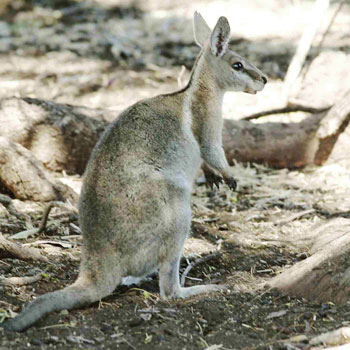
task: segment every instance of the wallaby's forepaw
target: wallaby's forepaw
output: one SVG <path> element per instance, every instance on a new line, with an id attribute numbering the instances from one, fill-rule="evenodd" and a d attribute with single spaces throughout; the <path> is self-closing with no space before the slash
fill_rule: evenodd
<path id="1" fill-rule="evenodd" d="M 207 172 L 209 173 L 205 173 L 206 185 L 206 186 L 211 188 L 212 189 L 213 189 L 215 185 L 219 190 L 220 183 L 221 184 L 225 183 L 224 182 L 223 178 L 220 176 L 212 172 Z"/>
<path id="2" fill-rule="evenodd" d="M 225 182 L 231 190 L 235 191 L 237 186 L 237 182 L 236 181 L 233 177 L 228 177 L 230 178 L 225 179 Z"/>

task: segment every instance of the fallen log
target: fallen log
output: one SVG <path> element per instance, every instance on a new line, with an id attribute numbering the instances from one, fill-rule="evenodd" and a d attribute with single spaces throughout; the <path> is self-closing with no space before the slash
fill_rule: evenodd
<path id="1" fill-rule="evenodd" d="M 115 113 L 111 111 L 98 109 L 93 109 L 77 106 L 66 105 L 38 99 L 26 98 L 9 98 L 0 101 L 0 135 L 12 141 L 21 145 L 31 151 L 33 156 L 44 164 L 46 168 L 56 172 L 64 170 L 69 173 L 82 174 L 84 170 L 92 149 L 103 131 L 111 120 L 115 118 Z"/>
<path id="2" fill-rule="evenodd" d="M 0 184 L 17 198 L 42 201 L 63 200 L 73 195 L 63 185 L 53 181 L 51 175 L 44 169 L 82 174 L 94 145 L 115 114 L 112 110 L 93 109 L 28 98 L 11 98 L 3 100 L 0 104 L 0 133 L 1 139 L 0 156 Z M 329 110 L 311 115 L 299 123 L 267 123 L 257 124 L 244 120 L 224 120 L 223 137 L 223 144 L 229 164 L 234 164 L 234 161 L 262 163 L 274 168 L 298 168 L 313 164 L 322 165 L 330 157 L 339 137 L 343 135 L 350 121 L 350 91 Z M 325 129 L 325 123 L 332 126 L 330 135 L 320 131 Z"/>
<path id="3" fill-rule="evenodd" d="M 28 150 L 22 146 L 4 137 L 0 137 L 0 184 L 4 187 L 16 198 L 26 200 L 40 201 L 44 202 L 48 201 L 69 199 L 75 203 L 77 200 L 77 195 L 67 186 L 54 179 L 44 167 L 40 161 Z"/>
<path id="4" fill-rule="evenodd" d="M 246 120 L 235 121 L 231 120 L 225 120 L 223 134 L 223 144 L 227 158 L 231 164 L 234 159 L 243 162 L 249 162 L 262 163 L 274 168 L 300 168 L 311 164 L 322 165 L 330 158 L 341 158 L 341 155 L 347 156 L 345 147 L 336 147 L 339 138 L 342 138 L 342 145 L 349 141 L 348 131 L 348 127 L 350 120 L 350 90 L 348 90 L 341 99 L 336 102 L 333 107 L 320 113 L 313 114 L 302 121 L 298 123 L 268 123 L 254 124 Z M 333 152 L 337 152 L 337 157 L 332 156 Z"/>
<path id="5" fill-rule="evenodd" d="M 276 168 L 300 168 L 314 163 L 314 158 L 318 148 L 318 142 L 315 135 L 321 121 L 325 113 L 312 115 L 299 123 L 269 123 L 255 124 L 248 121 L 239 120 L 241 121 L 225 120 L 223 135 L 223 146 L 229 163 L 233 164 L 234 159 L 241 162 L 250 162 L 267 165 Z"/>

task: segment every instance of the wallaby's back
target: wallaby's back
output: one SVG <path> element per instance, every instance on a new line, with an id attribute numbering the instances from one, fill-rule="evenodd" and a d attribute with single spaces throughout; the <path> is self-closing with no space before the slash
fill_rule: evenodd
<path id="1" fill-rule="evenodd" d="M 165 95 L 140 102 L 129 108 L 108 128 L 96 146 L 88 165 L 79 204 L 80 221 L 85 241 L 94 242 L 89 250 L 90 254 L 96 244 L 96 253 L 99 257 L 106 240 L 115 248 L 115 253 L 123 266 L 122 275 L 142 276 L 156 268 L 159 261 L 153 261 L 154 266 L 141 268 L 142 262 L 146 260 L 145 254 L 149 249 L 149 240 L 156 242 L 167 237 L 163 236 L 165 219 L 172 221 L 178 213 L 168 207 L 178 205 L 174 202 L 185 201 L 187 206 L 191 186 L 200 161 L 199 149 L 195 139 L 184 131 L 181 95 Z"/>

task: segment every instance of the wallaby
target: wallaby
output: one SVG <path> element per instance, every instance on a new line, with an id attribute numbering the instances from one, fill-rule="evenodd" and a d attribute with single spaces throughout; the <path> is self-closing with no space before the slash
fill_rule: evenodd
<path id="1" fill-rule="evenodd" d="M 234 189 L 236 184 L 233 178 L 222 147 L 222 117 L 221 112 L 223 96 L 227 90 L 255 93 L 263 89 L 267 79 L 261 71 L 229 48 L 230 27 L 226 17 L 220 17 L 212 33 L 200 14 L 196 12 L 194 16 L 195 39 L 201 50 L 196 60 L 188 85 L 182 90 L 141 101 L 128 108 L 107 128 L 95 147 L 87 166 L 79 204 L 80 223 L 83 234 L 84 242 L 79 276 L 74 284 L 61 290 L 43 295 L 31 302 L 18 316 L 2 325 L 6 328 L 15 331 L 23 331 L 49 312 L 75 308 L 98 301 L 112 293 L 125 276 L 145 276 L 158 269 L 161 298 L 184 298 L 198 294 L 221 290 L 224 286 L 214 285 L 199 285 L 185 288 L 179 285 L 179 265 L 185 241 L 190 231 L 191 217 L 190 196 L 193 183 L 203 160 L 213 176 L 214 182 L 220 182 L 219 173 L 225 183 Z"/>

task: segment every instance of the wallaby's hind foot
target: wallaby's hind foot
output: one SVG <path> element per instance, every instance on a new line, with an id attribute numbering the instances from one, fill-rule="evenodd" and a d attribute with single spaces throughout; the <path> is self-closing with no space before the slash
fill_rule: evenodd
<path id="1" fill-rule="evenodd" d="M 201 285 L 189 287 L 181 287 L 179 280 L 179 259 L 170 263 L 164 263 L 159 271 L 159 275 L 160 297 L 163 299 L 181 298 L 185 298 L 196 295 L 206 293 L 218 292 L 227 289 L 227 287 L 223 285 L 217 285 L 211 284 L 205 285 Z"/>
<path id="2" fill-rule="evenodd" d="M 169 296 L 163 295 L 163 297 L 161 292 L 161 296 L 163 299 L 176 298 L 186 298 L 200 294 L 204 294 L 208 293 L 219 292 L 227 289 L 228 288 L 224 285 L 218 285 L 210 284 L 206 285 L 201 285 L 189 287 L 181 287 Z"/>

